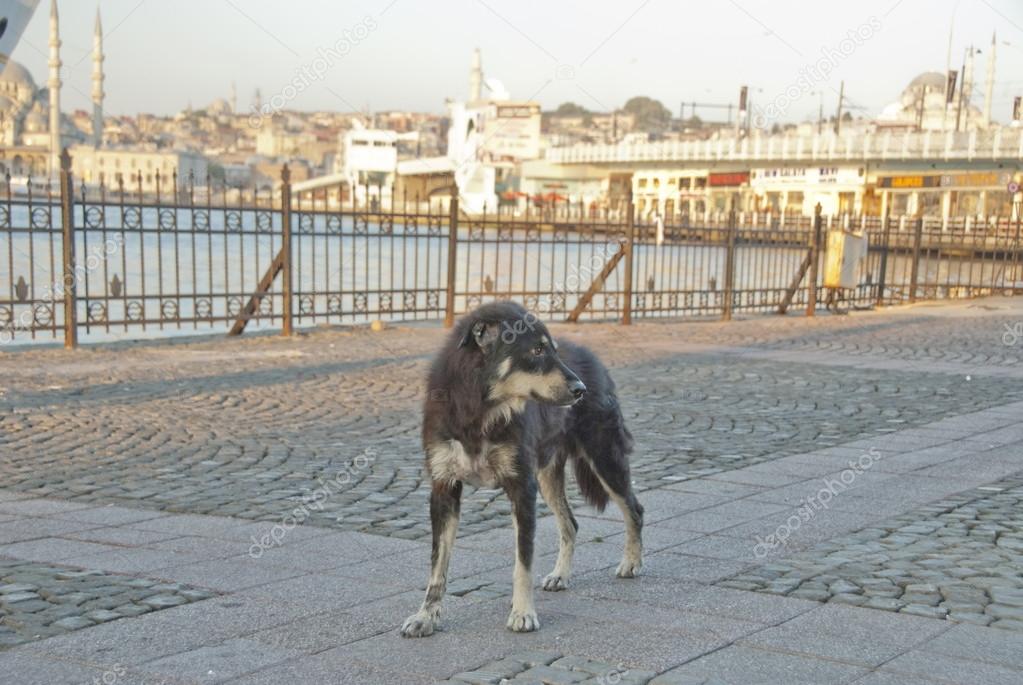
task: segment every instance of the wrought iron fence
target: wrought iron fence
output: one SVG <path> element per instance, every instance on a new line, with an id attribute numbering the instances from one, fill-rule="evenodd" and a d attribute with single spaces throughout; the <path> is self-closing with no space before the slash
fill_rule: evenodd
<path id="1" fill-rule="evenodd" d="M 455 316 L 487 301 L 514 298 L 549 319 L 618 319 L 627 324 L 634 317 L 730 316 L 738 312 L 782 312 L 801 306 L 811 315 L 819 302 L 862 307 L 932 299 L 1023 292 L 1021 219 L 978 221 L 895 217 L 798 217 L 729 213 L 692 218 L 680 215 L 661 222 L 636 216 L 630 203 L 615 212 L 567 202 L 514 214 L 507 210 L 470 217 L 460 211 L 458 201 L 403 197 L 387 204 L 357 201 L 371 193 L 293 199 L 286 167 L 278 190 L 246 193 L 212 186 L 209 179 L 156 178 L 155 192 L 144 192 L 141 176 L 117 180 L 115 187 L 75 185 L 66 153 L 59 184 L 28 184 L 25 193 L 13 191 L 9 177 L 0 191 L 0 342 L 58 340 L 74 347 L 80 333 L 85 340 L 212 331 L 239 333 L 248 326 L 284 329 L 322 324 L 441 319 L 450 324 Z M 854 287 L 837 293 L 822 287 L 826 230 L 841 228 L 866 232 L 870 246 Z"/>

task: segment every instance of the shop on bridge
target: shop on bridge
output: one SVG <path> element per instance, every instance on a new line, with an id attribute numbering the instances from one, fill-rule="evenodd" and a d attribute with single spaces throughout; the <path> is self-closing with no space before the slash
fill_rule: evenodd
<path id="1" fill-rule="evenodd" d="M 882 210 L 893 216 L 960 217 L 973 216 L 1013 216 L 1013 197 L 1010 193 L 1009 184 L 1020 180 L 1019 172 L 1003 169 L 990 170 L 953 170 L 936 173 L 907 173 L 887 175 L 879 171 L 875 185 L 882 198 Z"/>
<path id="2" fill-rule="evenodd" d="M 752 208 L 759 212 L 782 213 L 800 215 L 812 215 L 818 203 L 825 215 L 851 214 L 862 211 L 866 187 L 866 175 L 863 167 L 814 166 L 810 167 L 790 167 L 756 168 L 750 172 L 750 185 L 752 193 Z"/>

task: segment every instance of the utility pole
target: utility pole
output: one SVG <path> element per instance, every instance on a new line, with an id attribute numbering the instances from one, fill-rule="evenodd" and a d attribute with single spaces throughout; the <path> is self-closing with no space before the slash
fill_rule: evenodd
<path id="1" fill-rule="evenodd" d="M 955 125 L 955 131 L 959 133 L 963 104 L 963 95 L 966 83 L 966 62 L 965 51 L 964 54 L 964 60 L 961 72 L 962 78 L 960 82 Z"/>
<path id="2" fill-rule="evenodd" d="M 834 129 L 836 136 L 840 133 L 841 124 L 843 112 L 844 88 L 844 80 L 840 82 L 840 86 L 837 109 L 835 126 Z"/>
<path id="3" fill-rule="evenodd" d="M 817 133 L 818 137 L 822 132 L 823 118 L 823 90 L 818 91 L 819 97 L 819 107 L 817 127 Z"/>

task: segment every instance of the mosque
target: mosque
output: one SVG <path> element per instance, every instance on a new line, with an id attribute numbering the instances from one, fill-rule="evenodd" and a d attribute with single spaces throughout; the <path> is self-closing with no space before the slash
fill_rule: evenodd
<path id="1" fill-rule="evenodd" d="M 54 176 L 59 169 L 59 158 L 62 147 L 88 142 L 98 146 L 101 141 L 102 130 L 103 78 L 102 28 L 98 11 L 94 31 L 93 78 L 93 129 L 91 137 L 77 128 L 71 120 L 60 112 L 61 69 L 59 23 L 56 0 L 50 0 L 49 78 L 45 86 L 38 86 L 29 71 L 19 64 L 10 60 L 0 75 L 0 175 L 41 177 Z"/>
<path id="2" fill-rule="evenodd" d="M 115 184 L 122 180 L 132 188 L 139 187 L 128 179 L 138 176 L 142 191 L 158 191 L 162 177 L 164 189 L 173 173 L 205 179 L 209 161 L 197 152 L 163 149 L 136 149 L 104 145 L 104 56 L 102 23 L 98 8 L 94 28 L 92 58 L 92 115 L 89 130 L 82 131 L 60 108 L 61 70 L 59 17 L 56 0 L 51 0 L 49 26 L 49 77 L 45 86 L 38 86 L 26 68 L 10 60 L 0 75 L 0 179 L 8 174 L 19 181 L 14 188 L 22 187 L 24 179 L 55 178 L 59 172 L 61 150 L 70 149 L 74 177 L 87 184 Z M 233 107 L 225 102 L 218 105 L 225 110 Z"/>

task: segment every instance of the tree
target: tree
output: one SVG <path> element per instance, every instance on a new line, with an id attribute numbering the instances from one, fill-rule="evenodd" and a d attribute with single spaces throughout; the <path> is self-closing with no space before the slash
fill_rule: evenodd
<path id="1" fill-rule="evenodd" d="M 590 113 L 587 109 L 573 102 L 566 102 L 558 106 L 554 113 L 559 116 L 581 116 Z"/>
<path id="2" fill-rule="evenodd" d="M 671 112 L 661 102 L 645 96 L 637 96 L 628 100 L 623 108 L 623 111 L 634 116 L 637 130 L 653 133 L 661 133 L 669 128 L 672 117 Z"/>

